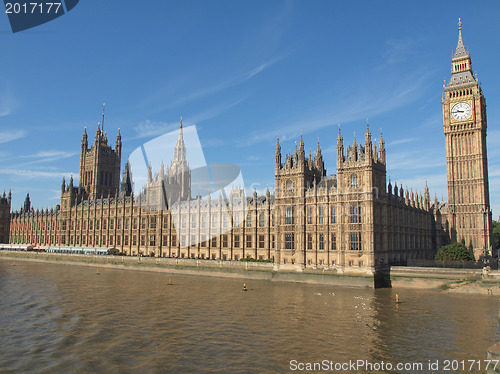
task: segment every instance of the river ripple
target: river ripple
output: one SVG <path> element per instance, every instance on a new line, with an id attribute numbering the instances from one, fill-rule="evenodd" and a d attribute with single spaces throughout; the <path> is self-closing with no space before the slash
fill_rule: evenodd
<path id="1" fill-rule="evenodd" d="M 290 361 L 304 362 L 366 360 L 373 362 L 424 362 L 449 359 L 466 360 L 483 360 L 487 347 L 500 339 L 498 315 L 498 299 L 485 296 L 444 294 L 436 291 L 383 289 L 379 290 L 261 281 L 174 275 L 127 270 L 103 269 L 81 266 L 48 264 L 1 260 L 0 265 L 0 373 L 75 373 L 94 372 L 117 373 L 283 373 L 290 372 Z M 395 305 L 394 296 L 397 291 L 402 302 Z M 243 281 L 247 283 L 249 292 L 242 292 Z M 174 286 L 168 286 L 169 277 L 173 280 Z"/>

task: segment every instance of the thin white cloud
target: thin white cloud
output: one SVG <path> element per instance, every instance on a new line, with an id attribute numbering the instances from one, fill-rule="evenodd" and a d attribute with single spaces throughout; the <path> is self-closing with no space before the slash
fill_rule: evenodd
<path id="1" fill-rule="evenodd" d="M 322 107 L 318 108 L 309 108 L 304 111 L 303 119 L 293 122 L 287 119 L 282 119 L 283 124 L 267 127 L 274 127 L 274 130 L 256 133 L 238 145 L 243 146 L 249 146 L 262 141 L 273 139 L 279 134 L 280 139 L 285 140 L 295 136 L 301 129 L 306 134 L 330 126 L 335 126 L 339 123 L 344 123 L 363 119 L 385 113 L 412 102 L 424 94 L 424 89 L 432 74 L 431 72 L 419 72 L 398 83 L 398 87 L 387 87 L 385 92 L 381 92 L 379 85 L 364 88 L 363 93 L 356 92 L 346 99 L 336 101 L 336 97 Z M 331 102 L 338 102 L 332 106 Z"/>
<path id="2" fill-rule="evenodd" d="M 182 95 L 175 99 L 168 102 L 168 104 L 158 107 L 154 112 L 172 108 L 188 102 L 200 99 L 220 92 L 237 85 L 244 83 L 265 70 L 274 64 L 287 56 L 287 54 L 284 54 L 273 58 L 263 63 L 256 67 L 244 72 L 233 76 L 220 82 L 207 87 L 203 87 L 189 93 Z"/>
<path id="3" fill-rule="evenodd" d="M 52 172 L 36 170 L 16 169 L 0 169 L 0 174 L 5 175 L 9 175 L 28 179 L 41 178 L 53 178 L 57 177 L 60 178 L 64 177 L 68 178 L 72 175 L 78 175 L 78 173 L 72 172 Z"/>
<path id="4" fill-rule="evenodd" d="M 419 139 L 417 138 L 402 138 L 404 139 L 400 139 L 392 141 L 389 144 L 388 142 L 388 146 L 392 146 L 397 145 L 404 144 L 416 141 Z"/>
<path id="5" fill-rule="evenodd" d="M 21 158 L 35 158 L 35 160 L 30 161 L 23 163 L 23 165 L 36 164 L 43 163 L 60 160 L 66 158 L 72 157 L 78 154 L 75 152 L 71 152 L 52 150 L 46 151 L 41 151 L 35 154 L 21 156 Z"/>
<path id="6" fill-rule="evenodd" d="M 140 122 L 135 126 L 134 131 L 136 132 L 136 136 L 131 139 L 141 138 L 152 137 L 158 136 L 175 130 L 179 128 L 180 122 L 153 121 L 147 119 Z"/>
<path id="7" fill-rule="evenodd" d="M 0 131 L 0 143 L 5 143 L 25 137 L 27 135 L 26 131 L 22 130 L 12 130 L 8 131 Z"/>
<path id="8" fill-rule="evenodd" d="M 17 105 L 17 103 L 10 90 L 7 84 L 2 94 L 0 94 L 0 117 L 6 116 L 11 114 L 14 110 Z"/>

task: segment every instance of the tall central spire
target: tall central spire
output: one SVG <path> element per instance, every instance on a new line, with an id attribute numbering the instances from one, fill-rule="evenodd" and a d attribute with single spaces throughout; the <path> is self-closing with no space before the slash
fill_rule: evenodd
<path id="1" fill-rule="evenodd" d="M 179 133 L 174 153 L 174 162 L 179 161 L 185 161 L 186 159 L 186 151 L 183 136 L 183 132 L 182 117 L 181 115 Z"/>

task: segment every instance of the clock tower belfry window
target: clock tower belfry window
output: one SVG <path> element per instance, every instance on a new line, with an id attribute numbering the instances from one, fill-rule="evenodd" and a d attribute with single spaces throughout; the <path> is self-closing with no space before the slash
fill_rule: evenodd
<path id="1" fill-rule="evenodd" d="M 446 84 L 445 80 L 442 103 L 443 109 L 443 123 L 446 146 L 447 180 L 448 190 L 448 219 L 450 226 L 450 233 L 452 241 L 461 242 L 474 252 L 476 260 L 492 255 L 492 227 L 489 192 L 486 143 L 486 102 L 480 85 L 473 73 L 470 55 L 464 44 L 462 34 L 462 23 L 459 18 L 458 29 L 459 33 L 457 46 L 452 58 L 451 77 Z M 470 191 L 466 197 L 464 191 Z"/>

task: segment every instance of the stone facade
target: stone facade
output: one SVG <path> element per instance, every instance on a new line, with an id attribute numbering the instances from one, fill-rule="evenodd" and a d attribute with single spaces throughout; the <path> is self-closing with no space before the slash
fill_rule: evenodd
<path id="1" fill-rule="evenodd" d="M 149 165 L 147 181 L 138 196 L 133 196 L 128 163 L 123 174 L 121 190 L 100 184 L 102 180 L 116 181 L 116 171 L 107 179 L 89 179 L 74 188 L 72 177 L 68 185 L 62 180 L 61 204 L 54 209 L 42 211 L 32 209 L 28 196 L 23 209 L 11 215 L 10 243 L 27 243 L 39 246 L 53 245 L 113 247 L 128 255 L 233 260 L 248 258 L 275 261 L 276 266 L 296 268 L 316 267 L 371 268 L 381 264 L 404 263 L 409 259 L 428 259 L 433 257 L 442 227 L 436 219 L 437 209 L 431 207 L 428 188 L 423 196 L 386 183 L 385 144 L 382 135 L 378 147 L 372 144 L 370 129 L 367 124 L 364 146 L 355 142 L 344 151 L 343 139 L 339 128 L 337 175 L 327 176 L 319 144 L 314 155 L 305 156 L 303 137 L 294 153 L 285 155 L 283 163 L 279 141 L 276 146 L 275 193 L 266 192 L 265 196 L 246 197 L 243 189 L 233 189 L 230 195 L 204 198 L 191 196 L 189 185 L 190 178 L 180 123 L 178 140 L 170 166 L 165 171 L 163 165 L 155 175 Z M 99 129 L 90 153 L 95 157 L 93 170 L 80 163 L 88 175 L 99 176 L 101 155 L 118 155 L 108 146 L 106 136 Z M 82 144 L 82 156 L 87 157 L 88 152 L 85 129 Z M 173 190 L 165 198 L 164 189 Z M 101 193 L 99 198 L 91 198 L 97 192 Z"/>
<path id="2" fill-rule="evenodd" d="M 9 239 L 10 225 L 11 198 L 11 192 L 9 191 L 8 197 L 4 192 L 0 200 L 0 243 L 8 243 Z"/>
<path id="3" fill-rule="evenodd" d="M 461 34 L 453 63 L 452 77 L 443 95 L 443 115 L 447 152 L 449 202 L 431 201 L 427 185 L 423 194 L 391 183 L 386 177 L 386 150 L 382 133 L 378 145 L 373 143 L 368 123 L 362 145 L 354 137 L 352 145 L 345 147 L 340 128 L 337 140 L 337 174 L 328 175 L 324 164 L 319 140 L 314 156 L 305 154 L 302 135 L 294 152 L 283 156 L 278 138 L 275 155 L 275 187 L 273 195 L 269 190 L 262 196 L 246 197 L 243 189 L 234 188 L 228 197 L 223 193 L 217 196 L 191 197 L 191 176 L 183 136 L 182 119 L 172 161 L 165 169 L 164 162 L 155 174 L 149 165 L 145 184 L 134 197 L 132 172 L 127 161 L 120 185 L 121 137 L 118 131 L 114 150 L 107 143 L 107 135 L 98 127 L 93 145 L 89 150 L 86 129 L 82 137 L 79 186 L 74 188 L 72 177 L 68 185 L 62 180 L 61 204 L 50 210 L 41 211 L 31 208 L 28 196 L 24 209 L 10 215 L 10 242 L 42 246 L 51 245 L 113 247 L 127 255 L 232 260 L 247 258 L 273 261 L 278 268 L 304 268 L 371 269 L 392 264 L 406 264 L 409 260 L 432 259 L 437 249 L 451 240 L 463 240 L 479 253 L 490 245 L 491 215 L 489 207 L 486 155 L 486 118 L 484 98 L 477 82 L 471 75 L 469 55 L 464 52 Z M 456 104 L 464 102 L 471 106 L 474 114 L 463 120 L 453 112 Z"/>
<path id="4" fill-rule="evenodd" d="M 448 194 L 448 216 L 451 232 L 451 240 L 461 242 L 473 250 L 477 259 L 492 254 L 492 220 L 490 207 L 489 194 L 486 137 L 487 124 L 486 117 L 486 101 L 477 78 L 473 76 L 470 56 L 463 43 L 461 28 L 461 22 L 459 22 L 459 37 L 457 47 L 452 60 L 451 78 L 444 88 L 442 103 L 443 109 L 443 121 L 446 143 Z"/>

